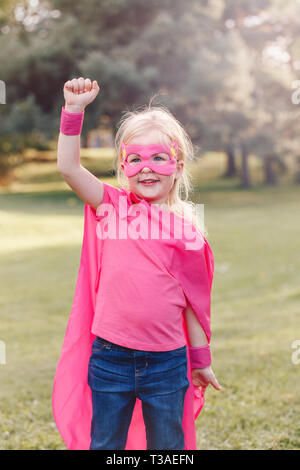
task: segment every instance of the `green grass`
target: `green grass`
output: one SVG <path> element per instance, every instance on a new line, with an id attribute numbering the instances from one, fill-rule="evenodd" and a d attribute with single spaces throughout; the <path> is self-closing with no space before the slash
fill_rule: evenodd
<path id="1" fill-rule="evenodd" d="M 193 166 L 194 187 L 193 200 L 205 204 L 205 222 L 209 233 L 208 238 L 215 256 L 215 272 L 212 295 L 212 339 L 213 369 L 224 391 L 218 392 L 210 386 L 206 392 L 206 403 L 196 422 L 198 449 L 300 449 L 300 429 L 299 366 L 291 362 L 291 343 L 300 337 L 300 255 L 299 244 L 300 222 L 299 187 L 283 185 L 273 188 L 263 188 L 258 177 L 254 188 L 250 190 L 239 189 L 238 180 L 224 180 L 220 178 L 224 164 L 223 156 L 210 155 Z M 0 365 L 0 449 L 65 449 L 64 445 L 54 423 L 51 405 L 53 380 L 72 303 L 79 264 L 83 225 L 83 203 L 71 191 L 57 173 L 55 162 L 39 163 L 32 162 L 19 169 L 18 178 L 9 188 L 3 188 L 0 195 L 1 235 L 0 294 L 1 324 L 0 339 L 6 343 L 6 365 Z M 107 163 L 112 156 L 97 160 L 92 157 L 83 164 L 93 172 L 107 172 Z M 116 184 L 114 178 L 104 178 L 111 184 Z"/>

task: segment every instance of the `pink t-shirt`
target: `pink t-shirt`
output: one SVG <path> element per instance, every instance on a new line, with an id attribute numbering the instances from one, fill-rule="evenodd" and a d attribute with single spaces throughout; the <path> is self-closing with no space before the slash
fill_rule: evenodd
<path id="1" fill-rule="evenodd" d="M 137 207 L 136 203 L 140 201 L 132 192 L 103 183 L 104 191 L 102 203 L 97 209 L 98 220 L 97 235 L 103 237 L 103 233 L 108 230 L 110 235 L 105 239 L 101 255 L 99 276 L 97 284 L 97 291 L 95 313 L 92 328 L 92 333 L 116 344 L 135 349 L 148 351 L 166 351 L 184 346 L 186 342 L 183 327 L 183 311 L 187 304 L 186 297 L 180 284 L 170 272 L 172 264 L 173 252 L 179 240 L 162 238 L 150 242 L 164 244 L 163 257 L 158 258 L 147 244 L 147 240 L 137 240 L 130 237 L 120 237 L 121 230 L 117 228 L 114 239 L 112 235 L 114 223 L 120 228 L 120 222 L 136 220 L 137 213 L 133 211 Z M 111 211 L 105 212 L 105 204 L 109 204 Z"/>

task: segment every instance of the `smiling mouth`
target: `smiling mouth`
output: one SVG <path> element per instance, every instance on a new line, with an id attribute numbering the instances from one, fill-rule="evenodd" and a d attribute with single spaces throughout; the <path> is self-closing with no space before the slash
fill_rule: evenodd
<path id="1" fill-rule="evenodd" d="M 150 180 L 143 180 L 139 182 L 142 184 L 147 185 L 151 185 L 156 183 L 160 181 L 158 180 L 148 179 Z"/>

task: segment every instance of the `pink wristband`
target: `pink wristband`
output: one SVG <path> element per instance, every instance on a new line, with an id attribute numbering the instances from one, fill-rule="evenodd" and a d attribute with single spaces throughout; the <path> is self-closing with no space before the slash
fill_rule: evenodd
<path id="1" fill-rule="evenodd" d="M 84 113 L 84 109 L 82 112 L 76 113 L 71 113 L 65 110 L 65 106 L 63 106 L 61 111 L 60 132 L 66 135 L 79 135 L 81 132 L 83 123 Z"/>
<path id="2" fill-rule="evenodd" d="M 212 362 L 211 357 L 210 345 L 208 343 L 207 345 L 199 347 L 189 347 L 190 361 L 192 369 L 193 368 L 202 368 L 210 366 Z"/>

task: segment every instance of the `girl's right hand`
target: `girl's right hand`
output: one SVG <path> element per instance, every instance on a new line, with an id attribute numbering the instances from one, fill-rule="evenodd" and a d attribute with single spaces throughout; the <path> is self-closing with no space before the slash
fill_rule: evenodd
<path id="1" fill-rule="evenodd" d="M 223 389 L 218 382 L 210 365 L 209 367 L 201 368 L 196 368 L 192 369 L 192 381 L 195 386 L 199 387 L 201 386 L 205 388 L 210 384 L 217 390 L 221 390 Z"/>
<path id="2" fill-rule="evenodd" d="M 63 89 L 64 93 L 65 103 L 65 107 L 66 111 L 72 112 L 79 112 L 83 111 L 85 107 L 95 99 L 98 94 L 100 89 L 96 80 L 91 83 L 91 79 L 81 77 L 77 79 L 75 78 L 66 82 Z"/>

